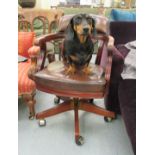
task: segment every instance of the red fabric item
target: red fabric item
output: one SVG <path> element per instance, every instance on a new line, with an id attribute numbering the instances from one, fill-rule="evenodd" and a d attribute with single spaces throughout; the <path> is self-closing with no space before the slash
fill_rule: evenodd
<path id="1" fill-rule="evenodd" d="M 18 54 L 25 57 L 30 58 L 28 53 L 28 49 L 33 46 L 33 42 L 35 38 L 35 33 L 33 32 L 18 32 Z"/>
<path id="2" fill-rule="evenodd" d="M 24 94 L 27 93 L 32 93 L 36 88 L 36 84 L 35 86 L 34 80 L 33 82 L 30 78 L 29 80 L 28 73 L 28 71 L 30 67 L 31 63 L 29 59 L 27 62 L 24 62 L 18 63 L 18 95 Z"/>

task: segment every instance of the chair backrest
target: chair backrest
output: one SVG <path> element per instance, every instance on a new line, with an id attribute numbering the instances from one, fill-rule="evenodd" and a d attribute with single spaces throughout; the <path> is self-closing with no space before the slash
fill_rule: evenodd
<path id="1" fill-rule="evenodd" d="M 108 19 L 106 17 L 99 15 L 89 14 L 95 19 L 96 23 L 96 28 L 98 32 L 102 32 L 107 33 L 108 31 Z M 66 15 L 61 17 L 58 24 L 58 31 L 61 32 L 65 31 L 71 19 L 74 15 L 75 14 L 70 14 L 72 15 Z"/>
<path id="2" fill-rule="evenodd" d="M 108 35 L 106 35 L 107 29 L 107 18 L 106 18 L 102 16 L 92 15 L 92 16 L 96 21 L 96 26 L 97 32 L 96 36 L 92 36 L 92 39 L 94 43 L 94 46 L 96 50 L 97 55 L 96 64 L 101 64 L 104 68 L 106 64 L 107 54 L 106 46 L 108 42 Z M 43 63 L 42 61 L 41 69 L 44 68 L 45 61 L 46 57 L 46 43 L 52 40 L 53 44 L 56 42 L 58 46 L 58 48 L 61 48 L 60 52 L 61 51 L 63 50 L 63 42 L 65 35 L 65 31 L 70 20 L 73 16 L 74 15 L 66 15 L 68 16 L 64 16 L 60 18 L 58 29 L 59 29 L 58 33 L 45 35 L 46 36 L 42 36 L 36 40 L 35 41 L 35 45 L 39 45 L 41 48 L 41 49 L 45 51 L 44 56 Z M 102 59 L 104 61 L 99 61 Z"/>
<path id="3" fill-rule="evenodd" d="M 34 41 L 35 37 L 35 33 L 33 32 L 18 32 L 18 54 L 24 57 L 29 58 L 28 49 L 33 46 Z"/>
<path id="4" fill-rule="evenodd" d="M 45 63 L 47 51 L 46 50 L 46 44 L 47 42 L 52 41 L 53 44 L 57 44 L 57 47 L 55 47 L 60 49 L 56 49 L 60 51 L 59 55 L 60 53 L 59 58 L 60 61 L 61 59 L 61 54 L 63 50 L 63 41 L 65 36 L 64 33 L 57 33 L 55 34 L 51 34 L 40 37 L 36 39 L 34 44 L 37 46 L 41 46 L 40 47 L 44 54 L 41 66 L 40 65 L 40 70 L 41 70 L 45 67 Z M 95 62 L 96 64 L 100 65 L 105 68 L 107 64 L 107 56 L 108 58 L 107 45 L 106 47 L 108 40 L 107 36 L 103 36 L 99 35 L 97 36 L 92 38 L 93 42 L 94 42 L 94 46 L 97 46 L 97 54 Z"/>

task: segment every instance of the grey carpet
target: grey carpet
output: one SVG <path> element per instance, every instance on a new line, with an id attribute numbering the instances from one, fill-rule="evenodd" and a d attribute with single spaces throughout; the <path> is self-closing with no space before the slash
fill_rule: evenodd
<path id="1" fill-rule="evenodd" d="M 28 120 L 28 110 L 26 105 L 20 100 L 19 103 L 19 111 L 18 118 L 19 116 L 18 125 L 18 136 L 19 142 L 18 146 L 19 150 L 19 155 L 133 155 L 132 149 L 125 128 L 122 118 L 119 115 L 116 121 L 115 119 L 113 122 L 109 123 L 104 122 L 104 118 L 100 116 L 93 114 L 81 111 L 79 116 L 80 120 L 80 130 L 81 134 L 85 139 L 85 143 L 81 146 L 77 146 L 74 141 L 74 116 L 72 111 L 60 114 L 46 119 L 47 123 L 46 127 L 38 127 L 38 120 Z M 37 91 L 36 98 L 37 102 L 36 107 L 36 112 L 39 112 L 48 108 L 54 106 L 53 100 L 55 96 Z M 101 99 L 99 100 L 95 100 L 95 104 L 103 106 L 103 100 Z"/>

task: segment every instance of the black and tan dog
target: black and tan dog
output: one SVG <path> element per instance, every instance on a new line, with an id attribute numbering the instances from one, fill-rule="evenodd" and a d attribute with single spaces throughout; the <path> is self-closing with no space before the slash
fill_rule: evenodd
<path id="1" fill-rule="evenodd" d="M 73 74 L 80 70 L 81 71 L 82 71 L 86 74 L 90 74 L 90 70 L 88 66 L 92 56 L 94 49 L 93 43 L 91 39 L 91 35 L 94 35 L 96 32 L 95 25 L 95 21 L 90 15 L 86 14 L 79 14 L 74 16 L 73 16 L 67 28 L 66 35 L 64 42 L 64 50 L 62 54 L 64 62 L 67 67 L 67 74 Z"/>

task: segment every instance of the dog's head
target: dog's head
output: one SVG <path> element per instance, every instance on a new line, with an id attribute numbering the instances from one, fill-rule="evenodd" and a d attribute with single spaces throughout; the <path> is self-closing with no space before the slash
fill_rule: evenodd
<path id="1" fill-rule="evenodd" d="M 68 40 L 72 40 L 74 38 L 75 34 L 78 36 L 87 36 L 93 34 L 91 35 L 95 35 L 96 33 L 95 25 L 95 21 L 90 15 L 86 14 L 79 14 L 74 16 L 73 16 L 67 28 L 67 32 L 66 36 L 67 34 L 66 39 Z"/>

